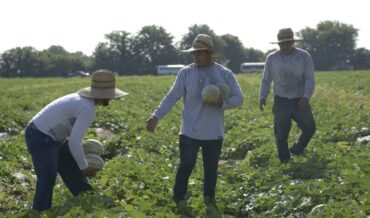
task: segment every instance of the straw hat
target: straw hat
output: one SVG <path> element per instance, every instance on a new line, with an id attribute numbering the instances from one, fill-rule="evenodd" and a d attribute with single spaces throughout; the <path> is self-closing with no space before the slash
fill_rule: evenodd
<path id="1" fill-rule="evenodd" d="M 192 47 L 186 50 L 183 50 L 183 52 L 190 52 L 202 50 L 207 50 L 211 52 L 212 54 L 212 56 L 219 56 L 220 54 L 220 52 L 214 50 L 214 46 L 212 38 L 208 35 L 204 34 L 198 34 L 193 42 Z"/>
<path id="2" fill-rule="evenodd" d="M 280 29 L 277 35 L 278 42 L 270 42 L 273 44 L 277 44 L 290 41 L 299 41 L 303 40 L 299 38 L 294 38 L 294 34 L 291 28 L 282 28 L 284 29 Z"/>
<path id="3" fill-rule="evenodd" d="M 78 94 L 85 97 L 97 99 L 115 99 L 123 97 L 129 94 L 119 89 L 115 88 L 115 77 L 111 71 L 107 70 L 99 70 L 94 72 L 91 76 L 91 86 L 89 87 L 84 88 L 76 92 Z"/>

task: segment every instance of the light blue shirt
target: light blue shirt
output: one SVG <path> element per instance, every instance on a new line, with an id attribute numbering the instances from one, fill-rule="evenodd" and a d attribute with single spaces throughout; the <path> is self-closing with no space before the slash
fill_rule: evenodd
<path id="1" fill-rule="evenodd" d="M 200 68 L 193 64 L 186 66 L 180 70 L 170 90 L 162 100 L 158 108 L 154 111 L 153 115 L 159 119 L 163 118 L 167 114 L 180 98 L 183 98 L 182 121 L 180 133 L 194 139 L 203 140 L 207 140 L 224 139 L 224 109 L 234 108 L 240 106 L 243 101 L 242 93 L 238 83 L 232 71 L 215 62 L 210 68 Z M 220 83 L 219 82 L 226 83 L 230 89 L 230 97 L 224 101 L 222 107 L 212 106 L 207 105 L 203 102 L 201 94 L 202 89 L 207 85 Z"/>
<path id="2" fill-rule="evenodd" d="M 303 49 L 295 48 L 293 52 L 287 55 L 282 53 L 279 51 L 275 51 L 267 56 L 260 88 L 260 99 L 266 99 L 269 93 L 272 80 L 273 82 L 273 94 L 290 99 L 295 98 L 301 98 L 303 97 L 309 99 L 312 95 L 315 87 L 314 72 L 314 67 L 312 59 L 309 53 Z"/>
<path id="3" fill-rule="evenodd" d="M 85 160 L 82 146 L 82 142 L 89 127 L 92 123 L 96 113 L 95 110 L 95 104 L 93 99 L 81 96 L 76 93 L 74 93 L 59 98 L 50 103 L 32 118 L 32 122 L 37 126 L 39 130 L 48 135 L 57 141 L 62 141 L 68 138 L 68 145 L 72 155 L 76 161 L 80 169 L 84 169 L 88 167 L 86 160 Z"/>

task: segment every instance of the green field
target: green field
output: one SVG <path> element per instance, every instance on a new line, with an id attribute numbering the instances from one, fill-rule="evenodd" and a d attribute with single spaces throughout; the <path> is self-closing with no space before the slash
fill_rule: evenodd
<path id="1" fill-rule="evenodd" d="M 370 217 L 370 142 L 357 143 L 356 139 L 370 134 L 370 71 L 356 71 L 354 72 L 316 72 L 316 89 L 311 102 L 317 125 L 317 131 L 309 145 L 305 156 L 296 158 L 285 166 L 279 163 L 274 143 L 272 115 L 271 111 L 272 95 L 269 96 L 267 110 L 260 112 L 258 108 L 258 101 L 260 74 L 245 74 L 236 76 L 245 96 L 243 107 L 225 112 L 226 134 L 220 164 L 216 195 L 218 206 L 226 217 Z M 125 100 L 113 101 L 109 107 L 98 109 L 96 118 L 86 138 L 93 138 L 103 141 L 105 148 L 104 158 L 106 162 L 105 169 L 90 181 L 95 189 L 94 193 L 72 197 L 59 178 L 54 191 L 53 208 L 41 214 L 29 211 L 34 193 L 35 177 L 30 158 L 24 143 L 24 128 L 31 117 L 52 100 L 89 85 L 89 78 L 0 79 L 0 133 L 7 133 L 0 141 L 0 217 L 39 217 L 54 217 L 59 216 L 74 217 L 180 217 L 171 199 L 175 173 L 179 161 L 178 146 L 178 135 L 181 118 L 181 100 L 160 123 L 154 135 L 145 131 L 145 121 L 171 86 L 175 77 L 171 76 L 132 76 L 118 78 L 118 88 L 131 93 Z M 191 194 L 189 200 L 199 217 L 205 217 L 205 211 L 202 195 L 202 184 L 203 172 L 200 154 L 196 166 L 190 180 L 189 190 Z M 291 132 L 290 143 L 296 138 L 299 133 L 295 125 Z M 96 132 L 97 127 L 111 132 L 107 135 L 101 135 Z M 313 210 L 316 205 L 321 206 Z"/>

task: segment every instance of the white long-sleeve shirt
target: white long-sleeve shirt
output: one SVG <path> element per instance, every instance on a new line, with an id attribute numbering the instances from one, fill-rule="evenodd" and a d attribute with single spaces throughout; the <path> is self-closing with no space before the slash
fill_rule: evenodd
<path id="1" fill-rule="evenodd" d="M 272 81 L 273 81 L 273 94 L 290 99 L 295 98 L 301 98 L 303 97 L 309 99 L 312 95 L 315 87 L 314 74 L 314 67 L 312 59 L 309 53 L 304 50 L 297 48 L 290 54 L 283 54 L 279 51 L 276 51 L 268 55 L 266 59 L 265 66 L 260 88 L 260 99 L 266 99 L 269 93 Z"/>
<path id="2" fill-rule="evenodd" d="M 162 100 L 158 108 L 154 111 L 153 115 L 159 119 L 163 118 L 167 114 L 180 98 L 183 98 L 182 123 L 180 133 L 194 139 L 203 140 L 207 140 L 224 139 L 224 109 L 227 109 L 237 107 L 241 105 L 243 101 L 242 92 L 232 71 L 215 62 L 210 68 L 200 68 L 193 64 L 186 66 L 180 70 L 172 87 L 167 94 Z M 207 85 L 216 84 L 220 82 L 226 83 L 230 89 L 230 97 L 224 101 L 222 107 L 209 106 L 203 102 L 201 94 L 202 89 Z"/>
<path id="3" fill-rule="evenodd" d="M 87 130 L 92 123 L 95 116 L 95 104 L 93 99 L 83 97 L 75 93 L 73 93 L 62 97 L 53 101 L 44 108 L 32 118 L 32 121 L 39 130 L 53 138 L 56 141 L 61 142 L 68 138 L 68 145 L 72 155 L 76 161 L 81 170 L 87 168 L 88 166 L 85 159 L 82 146 L 82 142 Z"/>

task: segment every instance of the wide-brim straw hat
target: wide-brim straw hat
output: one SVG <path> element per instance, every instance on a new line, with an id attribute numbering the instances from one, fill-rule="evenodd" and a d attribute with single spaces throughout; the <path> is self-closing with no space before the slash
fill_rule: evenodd
<path id="1" fill-rule="evenodd" d="M 77 91 L 77 94 L 88 98 L 99 99 L 117 99 L 125 96 L 130 94 L 126 92 L 119 89 L 115 88 L 115 77 L 111 71 L 107 70 L 99 70 L 94 72 L 91 76 L 91 85 L 90 87 L 86 87 Z"/>
<path id="2" fill-rule="evenodd" d="M 212 56 L 219 56 L 221 53 L 219 51 L 215 51 L 214 48 L 213 40 L 212 39 L 209 35 L 203 34 L 198 34 L 194 40 L 191 48 L 184 50 L 181 51 L 186 52 L 191 52 L 195 51 L 206 50 L 211 52 Z"/>
<path id="3" fill-rule="evenodd" d="M 273 44 L 277 44 L 285 42 L 293 41 L 293 42 L 297 41 L 301 41 L 303 39 L 299 38 L 296 38 L 295 39 L 294 34 L 291 28 L 282 28 L 284 29 L 280 29 L 277 35 L 278 42 L 270 42 Z"/>

